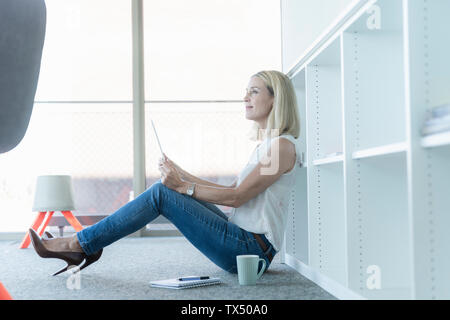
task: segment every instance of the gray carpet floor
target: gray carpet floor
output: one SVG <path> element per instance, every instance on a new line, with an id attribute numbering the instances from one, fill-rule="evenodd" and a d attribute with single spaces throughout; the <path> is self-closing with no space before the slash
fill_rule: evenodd
<path id="1" fill-rule="evenodd" d="M 0 241 L 0 280 L 15 299 L 32 300 L 36 299 L 67 300 L 88 299 L 99 300 L 108 299 L 119 300 L 135 299 L 139 300 L 156 299 L 176 300 L 180 299 L 195 300 L 239 299 L 258 300 L 334 300 L 335 298 L 288 266 L 281 263 L 277 254 L 269 269 L 263 275 L 255 286 L 240 286 L 236 274 L 227 273 L 214 264 L 183 237 L 148 237 L 144 238 L 125 238 L 105 248 L 100 260 L 83 270 L 77 276 L 67 272 L 54 277 L 50 275 L 63 267 L 66 263 L 57 259 L 41 259 L 31 246 L 27 249 L 18 249 L 19 241 Z M 150 287 L 149 281 L 173 278 L 188 275 L 207 275 L 221 278 L 223 284 L 182 290 L 176 290 Z"/>

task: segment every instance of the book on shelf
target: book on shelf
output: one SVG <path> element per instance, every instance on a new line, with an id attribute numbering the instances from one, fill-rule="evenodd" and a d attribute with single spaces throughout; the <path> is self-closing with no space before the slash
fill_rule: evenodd
<path id="1" fill-rule="evenodd" d="M 450 104 L 443 104 L 445 105 L 440 105 L 433 108 L 432 107 L 431 114 L 432 118 L 437 118 L 445 116 L 450 115 Z"/>
<path id="2" fill-rule="evenodd" d="M 446 124 L 436 125 L 429 126 L 426 126 L 422 128 L 422 136 L 425 136 L 440 133 L 450 131 L 450 123 Z"/>
<path id="3" fill-rule="evenodd" d="M 421 131 L 422 135 L 427 135 L 434 134 L 450 130 L 450 113 L 449 115 L 441 117 L 433 118 L 428 119 L 424 124 Z"/>
<path id="4" fill-rule="evenodd" d="M 450 123 L 450 114 L 447 115 L 439 117 L 434 117 L 430 118 L 425 121 L 424 126 L 428 126 L 441 124 L 446 123 Z"/>

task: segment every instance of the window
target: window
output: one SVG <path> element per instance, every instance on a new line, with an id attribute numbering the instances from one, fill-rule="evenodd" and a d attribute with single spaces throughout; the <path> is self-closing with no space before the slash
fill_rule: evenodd
<path id="1" fill-rule="evenodd" d="M 281 69 L 280 1 L 271 0 L 166 0 L 164 1 L 144 1 L 144 27 L 146 100 L 242 100 L 250 76 L 263 69 Z"/>
<path id="2" fill-rule="evenodd" d="M 27 134 L 17 148 L 0 156 L 0 232 L 25 232 L 35 218 L 31 211 L 37 175 L 54 174 L 68 174 L 72 176 L 76 209 L 75 213 L 109 214 L 127 202 L 132 188 L 133 160 L 132 143 L 131 22 L 131 2 L 120 0 L 72 0 L 68 1 L 46 0 L 47 12 L 47 26 L 40 75 L 33 112 Z"/>
<path id="3" fill-rule="evenodd" d="M 146 138 L 146 155 L 147 187 L 160 178 L 158 167 L 159 149 L 150 125 L 149 118 L 154 120 L 164 151 L 168 157 L 191 174 L 221 184 L 231 184 L 248 160 L 254 144 L 245 136 L 252 124 L 246 119 L 243 99 L 250 76 L 261 70 L 281 69 L 280 24 L 280 2 L 272 0 L 193 0 L 188 2 L 180 0 L 144 1 L 145 80 L 147 129 Z"/>
<path id="4" fill-rule="evenodd" d="M 11 231 L 24 232 L 35 218 L 31 211 L 37 175 L 54 174 L 71 174 L 75 196 L 76 214 L 110 214 L 122 206 L 129 200 L 133 176 L 132 103 L 132 48 L 131 1 L 119 0 L 47 0 L 47 29 L 36 100 L 28 131 L 22 143 L 14 150 L 0 157 L 0 232 Z M 251 125 L 246 118 L 242 101 L 250 75 L 264 69 L 281 69 L 280 28 L 280 2 L 273 0 L 168 0 L 162 1 L 144 0 L 146 119 L 146 148 L 147 186 L 160 177 L 157 165 L 159 153 L 148 118 L 154 119 L 164 148 L 168 156 L 192 174 L 224 184 L 229 183 L 245 164 L 252 149 L 251 144 L 245 135 Z"/>

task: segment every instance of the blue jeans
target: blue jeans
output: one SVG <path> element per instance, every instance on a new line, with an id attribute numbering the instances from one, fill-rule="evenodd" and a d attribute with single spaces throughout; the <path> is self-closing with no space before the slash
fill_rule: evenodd
<path id="1" fill-rule="evenodd" d="M 264 252 L 251 232 L 247 231 L 228 221 L 227 216 L 214 204 L 199 200 L 177 192 L 167 187 L 159 180 L 134 200 L 129 202 L 114 213 L 95 224 L 77 233 L 78 240 L 85 253 L 90 255 L 112 243 L 144 227 L 161 214 L 174 224 L 183 235 L 200 251 L 218 266 L 228 272 L 237 273 L 236 255 L 252 254 L 257 255 L 266 260 L 266 271 L 270 264 L 267 254 L 271 252 L 273 257 L 276 253 L 273 247 L 264 235 L 260 235 L 268 249 Z"/>

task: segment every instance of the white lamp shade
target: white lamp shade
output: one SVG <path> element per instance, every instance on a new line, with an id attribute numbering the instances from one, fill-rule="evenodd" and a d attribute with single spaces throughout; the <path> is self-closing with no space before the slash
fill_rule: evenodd
<path id="1" fill-rule="evenodd" d="M 56 211 L 69 211 L 75 209 L 73 197 L 73 190 L 71 180 L 71 176 L 65 175 L 48 175 L 44 176 L 38 176 L 37 181 L 33 206 L 32 210 L 35 212 Z"/>

